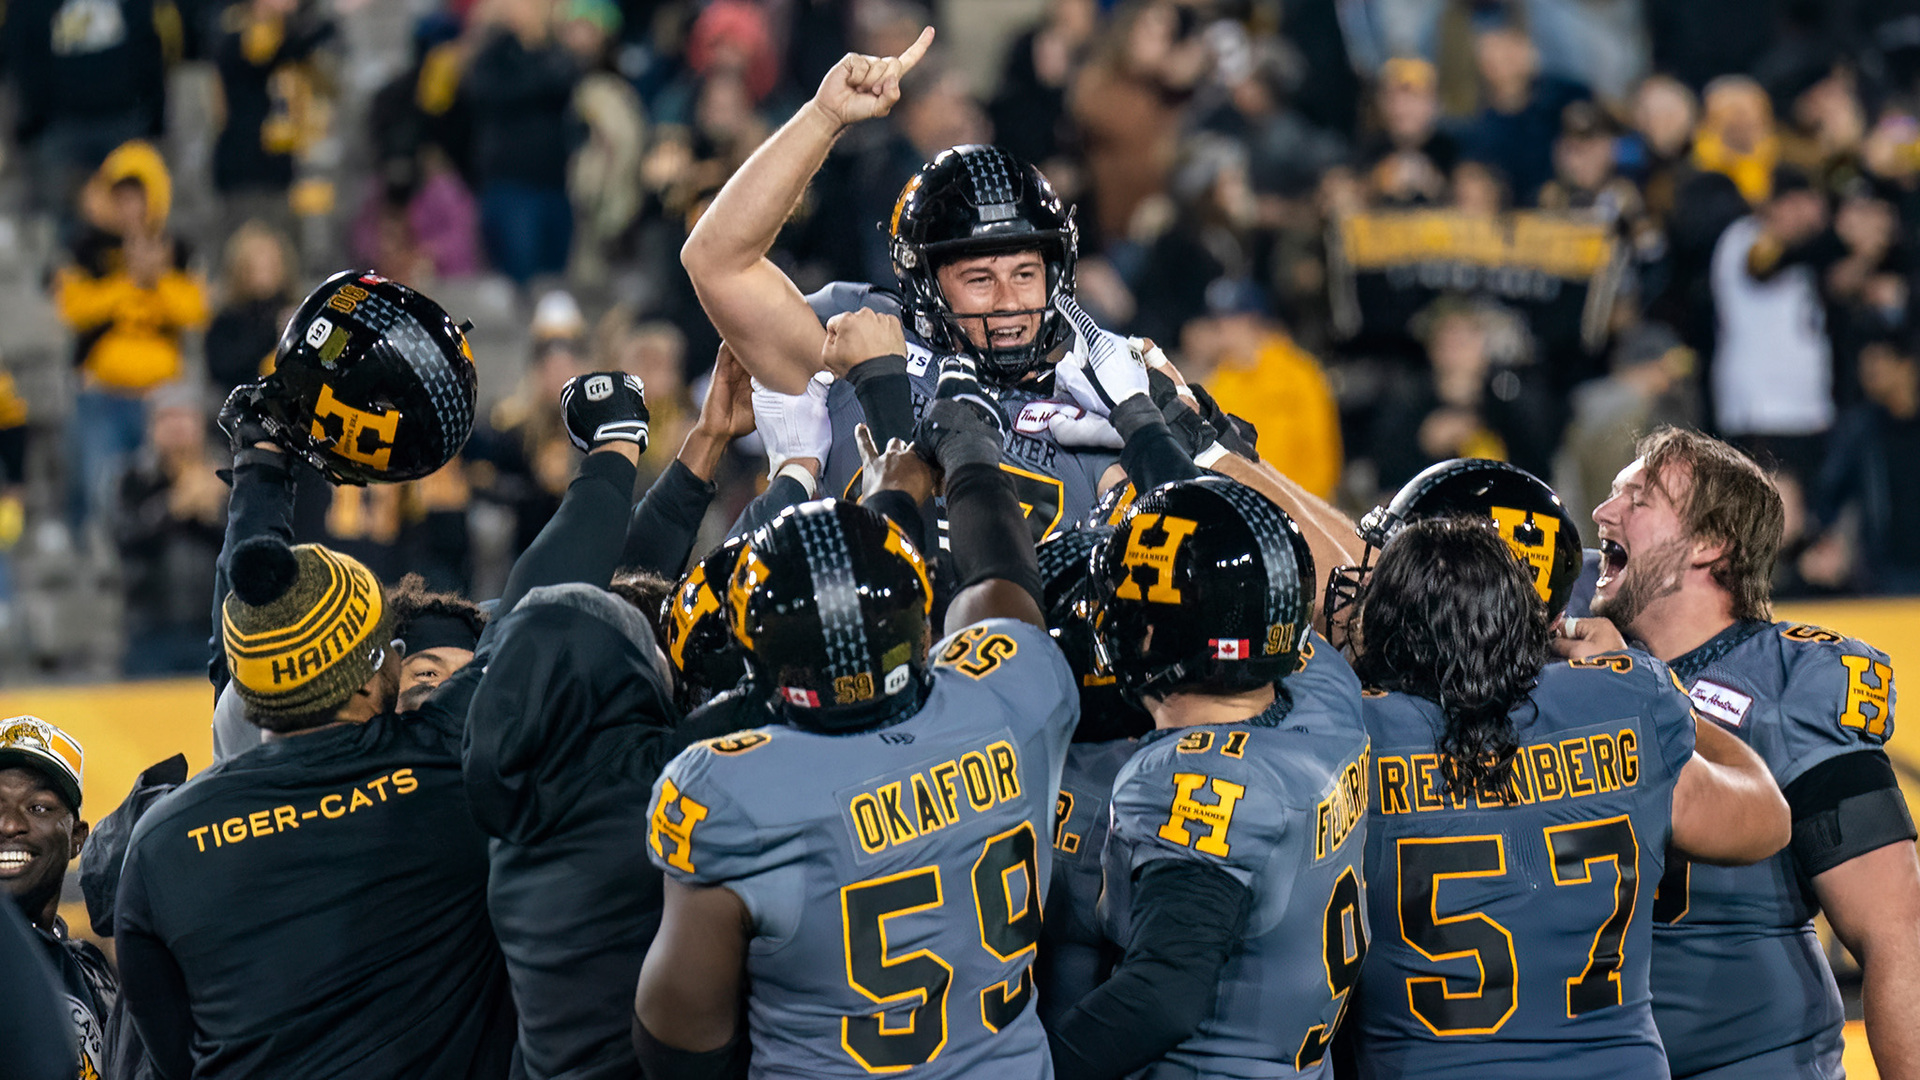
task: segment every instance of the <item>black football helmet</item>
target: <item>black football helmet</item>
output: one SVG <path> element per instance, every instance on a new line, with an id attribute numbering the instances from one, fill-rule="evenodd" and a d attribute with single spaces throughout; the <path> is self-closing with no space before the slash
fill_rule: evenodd
<path id="1" fill-rule="evenodd" d="M 1113 535 L 1113 528 L 1102 524 L 1087 524 L 1064 529 L 1038 544 L 1036 551 L 1043 588 L 1043 604 L 1049 630 L 1065 656 L 1078 682 L 1082 716 L 1073 736 L 1075 742 L 1095 742 L 1140 736 L 1153 727 L 1151 717 L 1135 702 L 1121 692 L 1115 675 L 1102 663 L 1092 622 L 1089 584 L 1093 554 Z"/>
<path id="2" fill-rule="evenodd" d="M 782 714 L 799 726 L 832 731 L 854 730 L 890 720 L 919 705 L 926 667 L 932 594 L 924 559 L 904 533 L 881 515 L 850 501 L 827 499 L 793 506 L 748 536 L 740 550 L 727 590 L 728 623 L 734 638 L 747 652 L 758 684 L 767 687 Z"/>
<path id="3" fill-rule="evenodd" d="M 1564 612 L 1584 563 L 1578 528 L 1558 495 L 1545 483 L 1524 470 L 1502 461 L 1462 458 L 1434 464 L 1403 486 L 1385 507 L 1376 507 L 1363 517 L 1356 530 L 1367 546 L 1360 566 L 1337 566 L 1329 576 L 1324 605 L 1325 633 L 1338 644 L 1346 644 L 1346 623 L 1356 605 L 1374 556 L 1407 522 L 1433 516 L 1463 514 L 1491 519 L 1514 552 L 1532 571 L 1536 588 L 1553 619 Z"/>
<path id="4" fill-rule="evenodd" d="M 414 290 L 367 270 L 336 273 L 306 297 L 282 332 L 273 373 L 256 383 L 259 419 L 277 441 L 337 483 L 358 485 L 418 479 L 440 469 L 462 449 L 473 427 L 477 379 L 465 333 L 436 302 Z"/>
<path id="5" fill-rule="evenodd" d="M 1089 523 L 1113 528 L 1118 525 L 1126 510 L 1139 495 L 1131 481 L 1123 481 L 1108 488 L 1097 500 L 1087 519 Z"/>
<path id="6" fill-rule="evenodd" d="M 738 684 L 747 672 L 747 662 L 728 627 L 725 596 L 746 537 L 736 535 L 696 563 L 663 602 L 662 624 L 666 629 L 666 651 L 676 673 L 676 691 L 683 707 L 690 707 Z"/>
<path id="7" fill-rule="evenodd" d="M 1052 306 L 1057 296 L 1073 295 L 1079 236 L 1073 216 L 1039 170 L 995 146 L 974 144 L 948 148 L 910 177 L 897 199 L 889 227 L 891 261 L 905 297 L 904 310 L 915 330 L 937 354 L 968 354 L 991 381 L 1012 382 L 1041 367 L 1049 353 L 1069 340 L 1072 330 L 1065 317 Z M 935 270 L 954 259 L 1038 249 L 1047 267 L 1045 307 L 993 314 L 1041 315 L 1040 329 L 1031 343 L 1010 348 L 974 347 L 939 286 Z"/>
<path id="8" fill-rule="evenodd" d="M 1256 492 L 1223 476 L 1207 476 L 1160 486 L 1140 496 L 1127 511 L 1112 537 L 1093 553 L 1090 586 L 1094 623 L 1105 658 L 1123 690 L 1133 695 L 1157 695 L 1197 682 L 1220 692 L 1235 692 L 1275 683 L 1295 670 L 1311 627 L 1312 593 L 1302 572 L 1301 555 L 1307 545 L 1283 510 Z"/>

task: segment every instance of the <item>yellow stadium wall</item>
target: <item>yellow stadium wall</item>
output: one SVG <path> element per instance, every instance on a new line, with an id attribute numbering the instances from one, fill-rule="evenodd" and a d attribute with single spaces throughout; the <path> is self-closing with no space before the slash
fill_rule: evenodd
<path id="1" fill-rule="evenodd" d="M 211 763 L 211 689 L 205 679 L 188 679 L 65 687 L 0 688 L 0 717 L 30 713 L 61 726 L 81 742 L 84 752 L 86 818 L 93 819 L 116 807 L 142 769 L 177 752 L 184 752 L 193 772 Z M 1779 618 L 1813 623 L 1870 642 L 1890 655 L 1895 671 L 1920 671 L 1920 599 L 1789 604 L 1781 607 Z M 1909 805 L 1920 809 L 1920 737 L 1920 733 L 1892 740 L 1887 747 L 1899 768 Z M 1858 1023 L 1849 1025 L 1848 1075 L 1859 1080 L 1876 1076 Z M 74 926 L 84 932 L 83 917 Z"/>

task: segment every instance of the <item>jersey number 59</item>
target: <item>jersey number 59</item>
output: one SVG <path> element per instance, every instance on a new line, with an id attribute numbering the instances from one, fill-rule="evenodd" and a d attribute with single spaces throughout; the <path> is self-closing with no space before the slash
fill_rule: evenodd
<path id="1" fill-rule="evenodd" d="M 900 956 L 889 955 L 889 920 L 939 910 L 947 903 L 940 866 L 932 865 L 842 887 L 840 891 L 847 981 L 851 987 L 880 1007 L 882 1011 L 842 1017 L 842 1046 L 868 1073 L 896 1072 L 932 1061 L 944 1049 L 948 1038 L 947 1000 L 954 976 L 953 964 L 926 947 Z M 1016 976 L 978 990 L 981 1023 L 991 1032 L 999 1032 L 1029 1006 L 1033 993 L 1031 965 L 1041 928 L 1036 838 L 1031 823 L 1025 822 L 986 841 L 970 874 L 980 945 L 1001 964 L 1026 959 Z M 1021 910 L 1013 911 L 1014 883 L 1010 877 L 1017 870 L 1025 875 Z M 912 1003 L 907 1023 L 890 1026 L 887 1011 Z"/>

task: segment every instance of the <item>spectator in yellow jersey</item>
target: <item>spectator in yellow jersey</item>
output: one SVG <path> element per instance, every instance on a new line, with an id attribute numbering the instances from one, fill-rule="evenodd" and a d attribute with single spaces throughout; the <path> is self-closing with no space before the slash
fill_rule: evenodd
<path id="1" fill-rule="evenodd" d="M 19 394 L 10 374 L 0 366 L 0 624 L 6 623 L 12 594 L 9 554 L 24 529 L 25 462 L 28 436 L 26 402 Z"/>
<path id="2" fill-rule="evenodd" d="M 1183 326 L 1180 344 L 1183 371 L 1190 382 L 1203 383 L 1224 411 L 1249 421 L 1261 434 L 1258 448 L 1262 458 L 1320 498 L 1330 498 L 1339 482 L 1343 458 L 1338 412 L 1327 378 L 1318 360 L 1295 341 L 1285 328 L 1267 314 L 1259 289 L 1250 283 L 1221 278 L 1208 288 L 1208 314 Z"/>
<path id="3" fill-rule="evenodd" d="M 144 396 L 155 386 L 178 379 L 182 371 L 181 334 L 204 323 L 208 310 L 203 283 L 187 272 L 187 248 L 165 232 L 172 188 L 166 165 L 152 145 L 136 139 L 112 152 L 81 194 L 81 210 L 89 225 L 73 249 L 71 263 L 56 273 L 52 290 L 58 314 L 75 335 L 74 359 L 82 374 L 71 427 L 69 515 L 74 528 L 82 527 L 107 494 L 124 458 L 139 446 L 145 430 Z"/>

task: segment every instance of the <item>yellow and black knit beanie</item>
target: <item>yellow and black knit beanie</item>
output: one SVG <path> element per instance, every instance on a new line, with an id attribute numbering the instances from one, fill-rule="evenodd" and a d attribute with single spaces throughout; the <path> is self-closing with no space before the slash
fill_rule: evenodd
<path id="1" fill-rule="evenodd" d="M 229 569 L 232 591 L 223 604 L 222 635 L 229 671 L 251 719 L 269 729 L 275 720 L 310 716 L 338 709 L 371 679 L 391 635 L 391 619 L 379 579 L 359 561 L 319 545 L 288 546 L 274 537 L 251 539 L 235 547 Z"/>

